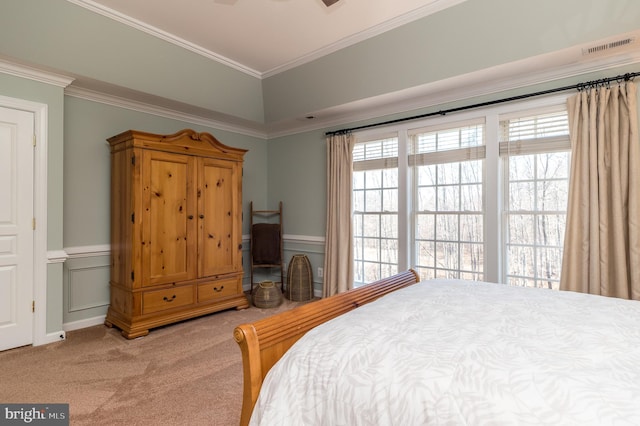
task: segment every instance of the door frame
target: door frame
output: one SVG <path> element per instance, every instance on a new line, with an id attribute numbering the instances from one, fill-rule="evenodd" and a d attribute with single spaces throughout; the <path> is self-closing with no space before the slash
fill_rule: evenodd
<path id="1" fill-rule="evenodd" d="M 33 281 L 33 295 L 36 308 L 34 314 L 32 335 L 33 333 L 32 345 L 36 346 L 64 339 L 64 335 L 58 332 L 47 335 L 47 271 L 49 263 L 55 263 L 60 261 L 59 256 L 52 252 L 53 256 L 50 260 L 47 248 L 47 204 L 48 182 L 47 176 L 48 142 L 47 134 L 48 122 L 48 104 L 39 103 L 0 95 L 0 106 L 34 113 L 34 133 L 36 140 L 36 145 L 34 151 L 34 209 L 33 213 L 36 220 L 36 228 L 34 232 L 33 261 L 34 268 Z M 62 256 L 62 262 L 67 257 Z"/>

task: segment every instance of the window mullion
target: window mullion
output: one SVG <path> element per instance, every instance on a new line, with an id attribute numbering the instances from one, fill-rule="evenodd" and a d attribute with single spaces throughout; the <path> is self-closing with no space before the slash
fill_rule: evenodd
<path id="1" fill-rule="evenodd" d="M 501 188 L 502 176 L 502 169 L 499 154 L 499 118 L 497 114 L 492 113 L 486 116 L 486 137 L 485 142 L 486 148 L 484 186 L 483 190 L 484 196 L 484 233 L 485 253 L 497 253 L 495 256 L 484 255 L 485 279 L 491 282 L 502 282 L 501 266 L 505 255 L 501 250 L 501 240 L 503 233 L 503 217 L 501 191 L 495 190 L 487 190 L 487 188 Z"/>
<path id="2" fill-rule="evenodd" d="M 413 261 L 410 255 L 410 247 L 414 244 L 413 229 L 413 220 L 411 200 L 412 188 L 410 180 L 411 178 L 408 165 L 408 148 L 409 140 L 406 129 L 398 132 L 398 213 L 398 270 L 405 270 L 412 266 Z"/>

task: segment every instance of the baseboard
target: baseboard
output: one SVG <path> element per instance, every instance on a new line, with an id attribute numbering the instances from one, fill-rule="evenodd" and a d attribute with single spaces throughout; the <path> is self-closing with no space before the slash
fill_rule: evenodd
<path id="1" fill-rule="evenodd" d="M 94 317 L 85 319 L 77 321 L 66 323 L 63 324 L 63 330 L 66 332 L 94 326 L 99 325 L 103 325 L 106 317 L 106 315 L 102 315 Z"/>
<path id="2" fill-rule="evenodd" d="M 65 331 L 57 331 L 59 332 L 48 333 L 41 339 L 34 340 L 33 345 L 33 346 L 37 346 L 63 341 L 67 338 L 66 337 Z"/>

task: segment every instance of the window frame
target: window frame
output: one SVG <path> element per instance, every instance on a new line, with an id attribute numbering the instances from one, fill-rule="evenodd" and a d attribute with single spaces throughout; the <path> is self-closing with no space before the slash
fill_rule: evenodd
<path id="1" fill-rule="evenodd" d="M 385 186 L 384 169 L 395 169 L 397 175 L 399 168 L 397 163 L 400 157 L 399 152 L 397 157 L 383 157 L 379 159 L 365 159 L 354 163 L 353 171 L 354 183 L 352 190 L 352 215 L 353 237 L 352 241 L 354 257 L 354 283 L 356 287 L 370 281 L 382 278 L 383 270 L 387 269 L 390 275 L 399 272 L 399 263 L 395 264 L 384 261 L 378 252 L 378 259 L 365 259 L 365 256 L 361 256 L 365 251 L 366 240 L 377 240 L 377 251 L 381 252 L 384 241 L 395 240 L 382 235 L 382 222 L 384 216 L 398 215 L 398 212 L 389 212 L 384 210 L 384 192 L 393 188 Z M 365 220 L 367 215 L 374 215 L 378 217 L 377 236 L 361 237 L 356 223 L 365 228 Z M 369 191 L 374 192 L 381 191 L 380 209 L 376 211 L 367 210 L 367 195 Z M 366 172 L 381 172 L 381 180 L 379 188 L 367 187 Z M 359 144 L 377 143 L 394 139 L 396 144 L 400 145 L 396 135 L 387 135 L 381 134 L 376 138 L 358 141 Z M 378 275 L 371 280 L 367 280 L 367 264 L 378 264 Z M 356 210 L 355 196 L 362 191 L 362 210 Z M 355 186 L 355 173 L 363 173 L 363 187 Z M 396 199 L 400 196 L 399 177 L 395 188 L 398 193 Z M 401 207 L 399 199 L 396 211 Z M 399 239 L 395 239 L 396 245 L 400 244 Z M 362 241 L 362 245 L 358 244 L 355 240 Z M 402 250 L 398 246 L 398 253 Z M 356 222 L 357 217 L 362 219 Z"/>
<path id="2" fill-rule="evenodd" d="M 474 120 L 484 120 L 485 156 L 483 170 L 483 208 L 484 212 L 483 225 L 484 256 L 483 281 L 505 283 L 506 258 L 504 237 L 505 233 L 504 214 L 504 187 L 505 183 L 504 166 L 499 150 L 500 138 L 500 120 L 507 116 L 526 115 L 536 111 L 560 106 L 566 108 L 566 101 L 570 94 L 564 93 L 529 100 L 500 104 L 480 109 L 466 111 L 444 116 L 436 116 L 421 120 L 402 122 L 378 128 L 372 128 L 354 132 L 355 144 L 397 136 L 398 145 L 398 271 L 405 270 L 412 267 L 413 259 L 411 249 L 415 244 L 413 234 L 415 223 L 412 205 L 412 185 L 408 149 L 411 134 L 422 128 L 441 128 L 461 122 L 470 122 Z M 485 188 L 501 188 L 497 191 L 489 191 Z"/>
<path id="3" fill-rule="evenodd" d="M 539 263 L 541 254 L 547 250 L 560 250 L 559 257 L 562 258 L 563 241 L 559 239 L 557 245 L 543 243 L 539 241 L 539 234 L 538 224 L 541 217 L 563 215 L 566 221 L 567 209 L 540 209 L 538 205 L 538 193 L 540 184 L 546 185 L 551 182 L 567 182 L 566 194 L 568 199 L 568 183 L 570 175 L 571 157 L 570 135 L 560 136 L 545 136 L 521 139 L 505 140 L 500 141 L 501 161 L 503 170 L 502 191 L 505 196 L 502 208 L 502 235 L 503 261 L 507 262 L 510 247 L 532 251 L 533 273 L 529 275 L 519 275 L 510 272 L 510 268 L 506 267 L 501 270 L 501 282 L 508 283 L 512 281 L 533 282 L 535 287 L 549 288 L 539 283 L 545 281 L 555 289 L 559 288 L 560 277 L 544 279 L 540 274 Z M 569 154 L 566 159 L 567 169 L 564 177 L 541 177 L 538 172 L 541 156 L 560 153 Z M 534 205 L 528 209 L 518 209 L 512 210 L 509 201 L 510 187 L 514 184 L 531 183 L 535 188 Z M 515 243 L 510 240 L 510 219 L 517 216 L 529 217 L 533 224 L 533 232 L 532 241 L 527 243 Z M 535 158 L 533 165 L 533 174 L 530 178 L 511 180 L 508 161 L 511 157 L 531 156 Z M 547 108 L 537 108 L 532 114 L 540 116 L 561 112 L 567 113 L 566 107 L 560 105 Z M 500 122 L 509 120 L 513 118 L 526 118 L 526 114 L 505 114 L 500 117 Z"/>
<path id="4" fill-rule="evenodd" d="M 459 204 L 456 209 L 448 209 L 422 210 L 418 204 L 410 212 L 412 216 L 410 243 L 415 250 L 410 253 L 417 272 L 425 279 L 440 277 L 447 278 L 471 278 L 481 280 L 484 276 L 484 232 L 480 241 L 467 240 L 461 239 L 463 217 L 481 216 L 481 221 L 484 222 L 484 200 L 485 188 L 484 167 L 486 152 L 485 130 L 486 126 L 485 119 L 482 117 L 469 120 L 454 121 L 445 124 L 439 123 L 429 126 L 409 130 L 411 150 L 419 150 L 420 141 L 415 139 L 430 134 L 438 142 L 440 133 L 457 133 L 455 146 L 445 149 L 409 154 L 409 168 L 412 177 L 410 188 L 413 200 L 419 202 L 418 191 L 422 188 L 433 188 L 437 194 L 440 190 L 457 189 L 457 202 L 462 202 L 464 187 L 480 186 L 480 210 L 466 210 Z M 440 182 L 440 173 L 436 172 L 435 181 L 430 185 L 420 185 L 418 173 L 422 166 L 434 167 L 437 172 L 455 163 L 458 175 L 454 182 Z M 459 255 L 465 246 L 469 247 L 481 245 L 480 252 L 483 261 L 479 271 L 466 271 Z M 478 182 L 463 182 L 462 175 L 463 163 L 480 161 L 481 171 Z M 417 233 L 419 217 L 433 217 L 434 234 L 431 238 L 419 239 Z M 437 220 L 451 221 L 455 222 L 457 238 L 451 239 L 437 235 Z M 440 256 L 437 254 L 447 247 L 457 253 L 456 268 L 450 268 L 443 264 L 439 265 Z M 420 265 L 418 249 L 419 244 L 432 245 L 433 265 Z M 476 128 L 475 134 L 480 136 L 480 144 L 461 147 L 463 130 Z"/>

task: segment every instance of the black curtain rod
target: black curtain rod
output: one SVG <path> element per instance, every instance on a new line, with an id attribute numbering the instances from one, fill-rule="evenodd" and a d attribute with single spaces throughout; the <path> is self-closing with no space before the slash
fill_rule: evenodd
<path id="1" fill-rule="evenodd" d="M 470 105 L 427 113 L 419 115 L 366 125 L 327 132 L 324 135 L 329 136 L 339 134 L 345 134 L 354 131 L 408 121 L 439 115 L 444 115 L 455 112 L 509 102 L 542 95 L 575 89 L 579 91 L 585 90 L 596 87 L 601 87 L 613 82 L 629 81 L 640 74 L 640 72 L 634 72 L 622 75 L 596 80 L 532 93 L 505 98 Z"/>

